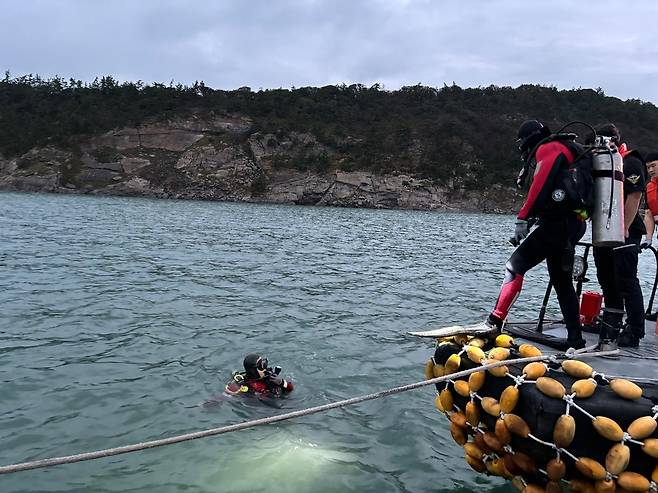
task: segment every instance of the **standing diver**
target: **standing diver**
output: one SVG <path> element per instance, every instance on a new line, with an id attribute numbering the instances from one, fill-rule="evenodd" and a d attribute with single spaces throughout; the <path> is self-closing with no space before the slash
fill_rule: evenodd
<path id="1" fill-rule="evenodd" d="M 248 395 L 262 397 L 279 397 L 292 391 L 294 387 L 292 382 L 284 379 L 279 375 L 282 367 L 269 368 L 267 359 L 255 353 L 250 353 L 243 360 L 244 372 L 235 372 L 231 381 L 225 386 L 225 391 L 232 395 Z"/>
<path id="2" fill-rule="evenodd" d="M 646 187 L 646 207 L 644 221 L 646 232 L 645 238 L 641 244 L 641 248 L 649 248 L 652 244 L 652 239 L 656 228 L 655 227 L 658 222 L 658 152 L 651 152 L 646 155 L 645 161 L 648 174 L 648 179 Z"/>
<path id="3" fill-rule="evenodd" d="M 518 131 L 517 145 L 522 154 L 525 165 L 517 183 L 521 184 L 530 166 L 536 162 L 534 177 L 524 204 L 517 216 L 514 236 L 509 240 L 512 245 L 517 247 L 505 265 L 505 277 L 495 307 L 486 320 L 474 326 L 481 329 L 500 331 L 511 307 L 516 300 L 522 288 L 524 274 L 546 259 L 550 279 L 555 289 L 568 334 L 567 345 L 578 350 L 586 345 L 581 332 L 578 300 L 572 281 L 572 276 L 575 246 L 585 233 L 586 226 L 584 218 L 577 212 L 568 207 L 564 191 L 558 185 L 560 173 L 572 163 L 576 157 L 573 148 L 578 145 L 573 141 L 575 136 L 549 139 L 551 132 L 545 124 L 537 120 L 529 120 L 522 123 Z M 531 223 L 538 219 L 538 227 L 530 232 Z"/>
<path id="4" fill-rule="evenodd" d="M 643 235 L 647 233 L 645 225 L 639 213 L 639 206 L 646 187 L 646 177 L 647 171 L 643 157 L 637 151 L 628 149 L 625 143 L 622 143 L 620 133 L 615 125 L 608 123 L 597 128 L 595 133 L 610 138 L 618 148 L 623 160 L 623 187 L 625 244 L 617 247 L 594 247 L 593 252 L 597 273 L 597 278 L 602 289 L 606 309 L 601 319 L 600 348 L 606 350 L 615 350 L 617 346 L 628 347 L 638 347 L 640 339 L 645 335 L 645 317 L 643 297 L 637 274 L 639 253 Z M 626 325 L 623 323 L 624 307 L 627 315 Z"/>

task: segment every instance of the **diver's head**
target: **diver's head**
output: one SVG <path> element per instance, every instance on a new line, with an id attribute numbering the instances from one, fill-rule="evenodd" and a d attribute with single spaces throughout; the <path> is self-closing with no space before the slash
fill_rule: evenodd
<path id="1" fill-rule="evenodd" d="M 615 125 L 611 123 L 600 125 L 595 128 L 596 135 L 608 138 L 613 143 L 618 147 L 622 142 L 620 133 L 618 129 Z M 590 134 L 585 138 L 585 143 L 590 145 L 595 143 L 595 139 L 594 134 Z"/>
<path id="2" fill-rule="evenodd" d="M 551 134 L 550 130 L 547 125 L 537 120 L 525 120 L 518 129 L 516 144 L 521 153 L 523 160 L 525 161 L 536 146 L 540 142 Z"/>
<path id="3" fill-rule="evenodd" d="M 658 178 L 658 152 L 649 152 L 646 156 L 646 164 L 648 172 L 651 178 Z"/>
<path id="4" fill-rule="evenodd" d="M 266 358 L 254 353 L 252 353 L 247 355 L 244 359 L 243 364 L 246 374 L 247 378 L 262 378 L 265 374 L 266 370 L 268 367 L 268 362 L 267 358 Z"/>
<path id="5" fill-rule="evenodd" d="M 615 125 L 611 123 L 607 123 L 598 127 L 596 130 L 598 135 L 604 136 L 606 137 L 610 137 L 613 143 L 617 145 L 621 145 L 621 137 L 620 133 L 618 129 Z"/>

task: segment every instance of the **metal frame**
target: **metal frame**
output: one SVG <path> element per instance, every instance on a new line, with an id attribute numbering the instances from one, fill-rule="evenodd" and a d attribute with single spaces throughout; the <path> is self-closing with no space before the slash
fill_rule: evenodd
<path id="1" fill-rule="evenodd" d="M 587 242 L 578 242 L 576 246 L 582 246 L 585 248 L 583 256 L 584 262 L 584 269 L 581 275 L 574 279 L 576 282 L 576 295 L 580 298 L 583 282 L 587 281 L 586 275 L 588 264 L 587 260 L 593 244 Z M 535 332 L 542 333 L 545 315 L 553 286 L 549 279 L 535 328 Z M 652 310 L 656 292 L 658 285 L 658 250 L 652 246 L 646 247 L 653 252 L 656 263 L 656 272 L 649 302 L 645 314 L 645 318 L 650 320 L 652 315 Z"/>

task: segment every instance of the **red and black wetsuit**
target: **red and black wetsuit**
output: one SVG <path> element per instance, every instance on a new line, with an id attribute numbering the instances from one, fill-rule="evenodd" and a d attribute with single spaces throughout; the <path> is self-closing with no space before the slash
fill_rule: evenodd
<path id="1" fill-rule="evenodd" d="M 267 375 L 262 378 L 247 378 L 244 373 L 236 373 L 231 381 L 225 387 L 226 392 L 235 395 L 243 395 L 266 394 L 270 396 L 278 397 L 293 390 L 293 386 L 292 382 L 286 380 L 276 375 Z"/>
<path id="2" fill-rule="evenodd" d="M 576 341 L 582 338 L 579 316 L 579 306 L 572 280 L 573 261 L 576 243 L 581 239 L 585 232 L 586 226 L 583 220 L 574 212 L 564 205 L 565 195 L 564 191 L 556 188 L 556 178 L 574 159 L 571 149 L 559 141 L 555 140 L 539 146 L 536 152 L 536 170 L 527 198 L 518 215 L 518 219 L 525 220 L 532 218 L 539 218 L 538 227 L 532 231 L 514 252 L 507 263 L 505 278 L 495 307 L 491 314 L 499 320 L 504 320 L 522 288 L 524 274 L 533 267 L 546 260 L 551 281 L 555 289 L 563 316 L 569 333 L 569 340 Z"/>

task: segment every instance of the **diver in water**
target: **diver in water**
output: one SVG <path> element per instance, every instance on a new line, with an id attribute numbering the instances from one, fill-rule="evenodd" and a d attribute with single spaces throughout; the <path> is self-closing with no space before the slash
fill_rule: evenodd
<path id="1" fill-rule="evenodd" d="M 292 382 L 284 379 L 280 375 L 281 367 L 276 366 L 273 368 L 268 367 L 268 359 L 257 354 L 253 353 L 245 357 L 243 362 L 244 372 L 235 372 L 231 381 L 225 386 L 225 391 L 232 395 L 252 395 L 267 397 L 280 397 L 292 391 L 294 387 Z"/>
<path id="2" fill-rule="evenodd" d="M 519 127 L 517 144 L 525 164 L 517 184 L 521 185 L 529 168 L 535 164 L 534 177 L 524 204 L 517 216 L 514 236 L 508 241 L 517 247 L 505 265 L 505 277 L 495 306 L 487 319 L 476 326 L 500 331 L 511 307 L 521 292 L 524 274 L 546 259 L 550 279 L 555 289 L 568 333 L 567 345 L 576 349 L 584 347 L 580 323 L 578 299 L 572 281 L 572 276 L 575 246 L 586 230 L 585 220 L 575 211 L 565 207 L 565 192 L 557 186 L 559 172 L 575 160 L 574 152 L 568 146 L 572 143 L 548 138 L 552 133 L 545 124 L 537 120 L 527 120 Z M 530 233 L 530 226 L 537 219 L 539 225 Z"/>

